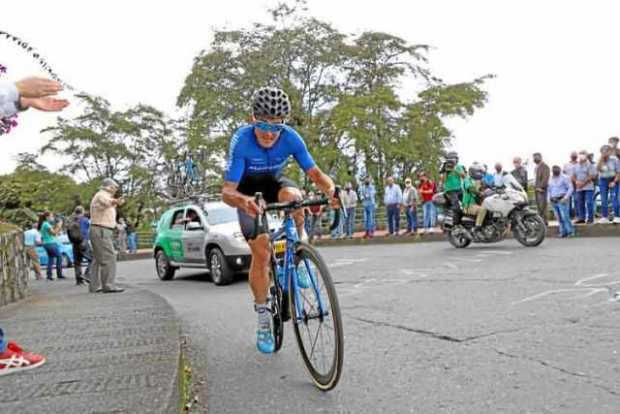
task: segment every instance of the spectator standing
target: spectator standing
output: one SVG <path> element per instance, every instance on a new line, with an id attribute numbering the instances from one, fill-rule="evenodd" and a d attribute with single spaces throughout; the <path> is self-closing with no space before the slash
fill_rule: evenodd
<path id="1" fill-rule="evenodd" d="M 82 285 L 89 281 L 92 263 L 92 257 L 88 241 L 90 224 L 88 219 L 84 214 L 84 208 L 81 206 L 77 206 L 67 228 L 67 235 L 72 245 L 74 256 L 74 268 L 76 285 Z M 85 272 L 82 274 L 82 264 L 85 259 L 88 263 Z"/>
<path id="2" fill-rule="evenodd" d="M 573 184 L 571 179 L 565 174 L 563 174 L 561 168 L 555 164 L 552 168 L 552 176 L 550 179 L 548 189 L 549 193 L 549 197 L 557 219 L 559 223 L 559 232 L 561 238 L 574 236 L 574 228 L 571 221 L 569 213 L 569 206 L 573 191 Z"/>
<path id="3" fill-rule="evenodd" d="M 56 237 L 61 231 L 63 222 L 60 220 L 56 221 L 54 215 L 49 212 L 45 212 L 40 215 L 38 225 L 38 229 L 41 234 L 42 245 L 46 252 L 48 257 L 47 272 L 47 280 L 53 280 L 52 273 L 52 267 L 55 263 L 57 279 L 65 279 L 65 278 L 62 272 L 62 255 L 59 248 L 60 244 Z"/>
<path id="4" fill-rule="evenodd" d="M 417 231 L 417 208 L 418 196 L 417 189 L 413 186 L 411 178 L 406 178 L 405 183 L 405 187 L 402 198 L 403 199 L 402 206 L 405 211 L 407 220 L 407 230 L 405 234 L 415 234 Z"/>
<path id="5" fill-rule="evenodd" d="M 620 224 L 620 208 L 618 196 L 618 184 L 620 181 L 620 161 L 614 154 L 615 152 L 610 145 L 603 145 L 600 151 L 601 155 L 597 165 L 597 170 L 599 174 L 599 184 L 601 199 L 601 216 L 600 223 L 611 223 L 612 221 L 609 217 L 609 197 L 611 197 L 611 201 L 613 212 L 613 223 Z"/>
<path id="6" fill-rule="evenodd" d="M 435 226 L 437 213 L 436 211 L 436 207 L 432 201 L 433 197 L 436 192 L 436 187 L 434 182 L 427 177 L 425 173 L 420 173 L 420 179 L 421 183 L 419 189 L 419 193 L 421 197 L 423 205 L 423 225 L 425 230 L 431 230 Z"/>
<path id="7" fill-rule="evenodd" d="M 528 188 L 528 175 L 527 170 L 522 164 L 522 159 L 519 157 L 515 157 L 513 160 L 513 166 L 514 168 L 511 173 L 527 194 Z"/>
<path id="8" fill-rule="evenodd" d="M 375 199 L 376 195 L 376 190 L 372 182 L 372 178 L 368 175 L 365 179 L 360 192 L 360 196 L 364 210 L 365 233 L 364 238 L 373 238 L 375 230 L 375 217 L 376 203 Z"/>
<path id="9" fill-rule="evenodd" d="M 118 249 L 120 253 L 126 253 L 127 249 L 127 226 L 124 218 L 120 218 L 116 226 L 117 234 L 117 243 Z"/>
<path id="10" fill-rule="evenodd" d="M 390 176 L 387 179 L 387 184 L 384 190 L 384 204 L 386 207 L 387 212 L 388 230 L 389 231 L 388 235 L 398 235 L 400 220 L 400 208 L 403 201 L 403 195 L 400 186 L 394 182 L 394 178 Z"/>
<path id="11" fill-rule="evenodd" d="M 572 183 L 573 170 L 578 163 L 578 151 L 572 151 L 570 155 L 570 161 L 566 164 L 565 164 L 563 169 L 563 173 L 568 176 Z M 575 188 L 573 182 L 573 190 L 571 198 L 569 204 L 569 213 L 571 218 L 574 218 L 576 215 L 576 195 Z"/>
<path id="12" fill-rule="evenodd" d="M 543 160 L 541 153 L 535 153 L 533 156 L 534 163 L 536 164 L 535 171 L 535 194 L 538 211 L 546 225 L 548 225 L 548 185 L 550 177 L 550 168 Z"/>
<path id="13" fill-rule="evenodd" d="M 578 157 L 578 165 L 573 168 L 573 174 L 572 179 L 575 185 L 576 197 L 576 211 L 577 219 L 576 223 L 593 223 L 594 219 L 594 181 L 597 175 L 596 167 L 588 160 L 588 155 L 587 151 L 580 151 Z"/>
<path id="14" fill-rule="evenodd" d="M 26 249 L 27 255 L 29 256 L 33 270 L 34 270 L 37 280 L 42 280 L 43 278 L 38 254 L 35 247 L 42 245 L 41 235 L 37 228 L 37 223 L 33 223 L 30 225 L 30 229 L 24 232 L 24 242 Z"/>
<path id="15" fill-rule="evenodd" d="M 504 187 L 504 175 L 508 174 L 503 169 L 503 168 L 502 164 L 498 162 L 495 165 L 494 183 L 494 187 L 499 188 Z"/>
<path id="16" fill-rule="evenodd" d="M 103 179 L 99 192 L 92 198 L 90 209 L 91 222 L 90 239 L 93 251 L 93 259 L 91 277 L 89 289 L 91 293 L 97 292 L 101 287 L 101 291 L 105 293 L 117 293 L 125 291 L 115 286 L 116 268 L 116 254 L 113 244 L 113 237 L 116 225 L 116 207 L 125 203 L 123 199 L 114 197 L 119 188 L 118 184 L 110 178 Z"/>
<path id="17" fill-rule="evenodd" d="M 51 98 L 63 89 L 59 82 L 47 79 L 32 77 L 13 83 L 0 83 L 0 118 L 8 118 L 31 107 L 40 111 L 51 112 L 61 111 L 69 104 L 68 100 Z M 25 352 L 16 342 L 6 340 L 3 331 L 0 327 L 0 376 L 35 368 L 44 364 L 46 360 L 44 356 Z"/>
<path id="18" fill-rule="evenodd" d="M 351 182 L 345 185 L 345 191 L 342 193 L 343 207 L 345 210 L 347 215 L 346 219 L 345 228 L 346 237 L 353 238 L 355 224 L 356 208 L 358 200 L 357 193 L 353 190 Z"/>
<path id="19" fill-rule="evenodd" d="M 617 137 L 610 137 L 608 140 L 608 144 L 612 149 L 612 155 L 615 155 L 620 161 L 620 155 L 619 138 Z"/>
<path id="20" fill-rule="evenodd" d="M 130 222 L 128 222 L 126 232 L 127 230 L 128 249 L 130 254 L 136 254 L 137 252 L 137 233 L 134 225 Z"/>

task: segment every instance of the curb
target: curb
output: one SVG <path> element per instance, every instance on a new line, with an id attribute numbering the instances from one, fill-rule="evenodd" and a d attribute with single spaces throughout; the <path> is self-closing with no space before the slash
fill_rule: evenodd
<path id="1" fill-rule="evenodd" d="M 366 239 L 360 238 L 332 240 L 328 239 L 314 240 L 313 245 L 320 247 L 349 246 L 379 245 L 386 244 L 395 244 L 418 243 L 447 241 L 445 234 L 437 232 L 423 235 L 419 234 L 412 236 L 391 236 L 393 237 L 378 236 L 372 239 Z M 576 237 L 581 238 L 608 237 L 620 237 L 620 225 L 611 225 L 592 224 L 588 225 L 576 225 Z M 552 226 L 547 228 L 547 238 L 559 238 L 557 226 Z M 512 233 L 506 239 L 512 239 Z"/>
<path id="2" fill-rule="evenodd" d="M 154 252 L 150 249 L 145 251 L 143 250 L 138 252 L 134 254 L 124 253 L 119 253 L 117 257 L 118 262 L 139 260 L 150 259 L 154 257 L 153 253 Z"/>
<path id="3" fill-rule="evenodd" d="M 15 340 L 27 350 L 45 355 L 48 362 L 38 369 L 0 377 L 0 412 L 21 413 L 142 413 L 178 414 L 181 401 L 179 368 L 182 360 L 181 323 L 173 308 L 165 299 L 144 289 L 129 287 L 123 294 L 91 294 L 68 281 L 34 282 L 31 295 L 25 300 L 2 308 L 0 324 L 10 339 Z"/>

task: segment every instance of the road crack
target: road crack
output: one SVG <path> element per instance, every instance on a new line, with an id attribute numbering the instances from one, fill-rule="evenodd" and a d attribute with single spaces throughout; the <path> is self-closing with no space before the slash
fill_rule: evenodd
<path id="1" fill-rule="evenodd" d="M 371 324 L 375 326 L 379 326 L 388 327 L 426 336 L 436 339 L 456 343 L 464 343 L 471 342 L 476 340 L 493 336 L 500 334 L 518 332 L 527 328 L 518 328 L 494 331 L 478 335 L 461 338 L 422 329 L 414 328 L 399 324 L 395 324 L 382 321 L 378 321 L 352 316 L 348 316 L 360 322 Z"/>
<path id="2" fill-rule="evenodd" d="M 563 374 L 574 377 L 587 379 L 589 384 L 614 396 L 620 396 L 620 392 L 617 391 L 605 385 L 600 383 L 604 379 L 581 372 L 572 371 L 562 367 L 554 365 L 547 361 L 527 356 L 513 354 L 494 348 L 492 348 L 494 352 L 501 356 L 513 359 L 517 359 L 529 361 L 540 365 L 546 368 L 563 373 Z"/>
<path id="3" fill-rule="evenodd" d="M 351 318 L 360 322 L 367 323 L 375 326 L 379 326 L 388 327 L 422 335 L 445 341 L 459 343 L 463 342 L 463 340 L 447 335 L 441 334 L 434 332 L 426 330 L 413 328 L 398 324 L 394 324 L 386 322 L 378 321 L 371 320 L 357 317 L 350 316 Z"/>

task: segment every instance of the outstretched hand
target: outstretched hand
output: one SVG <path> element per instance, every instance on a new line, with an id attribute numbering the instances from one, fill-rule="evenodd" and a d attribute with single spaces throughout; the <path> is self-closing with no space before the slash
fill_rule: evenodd
<path id="1" fill-rule="evenodd" d="M 54 95 L 63 90 L 63 87 L 60 82 L 49 79 L 36 77 L 30 77 L 21 80 L 15 83 L 19 93 L 20 97 L 31 98 L 39 98 Z"/>
<path id="2" fill-rule="evenodd" d="M 47 97 L 42 98 L 21 98 L 20 103 L 23 108 L 27 108 L 31 107 L 38 110 L 46 112 L 57 112 L 62 110 L 69 105 L 69 101 L 64 99 L 58 99 Z"/>

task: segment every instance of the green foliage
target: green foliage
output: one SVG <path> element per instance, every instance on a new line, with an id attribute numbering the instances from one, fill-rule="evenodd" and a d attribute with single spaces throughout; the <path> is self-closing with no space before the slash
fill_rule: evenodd
<path id="1" fill-rule="evenodd" d="M 281 86 L 292 98 L 293 113 L 289 123 L 300 132 L 321 168 L 342 182 L 363 174 L 371 174 L 379 182 L 388 175 L 404 176 L 422 168 L 436 174 L 442 154 L 453 135 L 443 121 L 449 117 L 468 117 L 485 104 L 487 96 L 482 88 L 487 76 L 463 83 L 445 84 L 428 69 L 426 55 L 428 45 L 416 45 L 389 33 L 365 32 L 356 36 L 345 35 L 327 23 L 309 16 L 303 0 L 281 4 L 271 11 L 271 24 L 255 24 L 240 30 L 217 30 L 209 49 L 199 53 L 179 95 L 177 104 L 188 111 L 187 131 L 190 142 L 203 143 L 218 165 L 215 171 L 220 172 L 232 132 L 250 119 L 250 102 L 253 91 L 263 85 Z M 404 99 L 397 94 L 397 89 L 403 78 L 418 78 L 421 88 L 413 99 Z M 298 169 L 292 168 L 288 172 L 301 181 Z"/>
<path id="2" fill-rule="evenodd" d="M 121 186 L 123 195 L 128 201 L 120 213 L 132 221 L 136 227 L 140 226 L 145 209 L 161 203 L 161 195 L 165 193 L 166 178 L 171 172 L 173 160 L 179 156 L 178 133 L 174 128 L 173 122 L 155 108 L 144 105 L 137 105 L 125 111 L 112 111 L 109 102 L 102 98 L 85 95 L 80 95 L 86 107 L 83 114 L 73 119 L 58 118 L 57 125 L 43 131 L 53 134 L 50 141 L 42 150 L 43 153 L 50 152 L 64 156 L 68 160 L 61 170 L 70 174 L 85 177 L 87 184 L 82 187 L 81 194 L 91 197 L 97 189 L 102 178 L 109 177 L 115 179 Z"/>
<path id="3" fill-rule="evenodd" d="M 61 213 L 69 212 L 82 201 L 80 196 L 79 185 L 71 178 L 65 175 L 50 172 L 46 168 L 37 167 L 36 157 L 31 154 L 19 154 L 17 169 L 11 174 L 0 176 L 0 219 L 9 222 L 22 226 L 28 222 L 36 219 L 36 214 L 46 210 Z"/>

